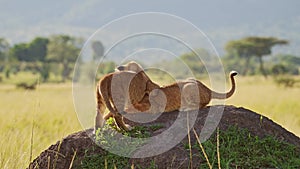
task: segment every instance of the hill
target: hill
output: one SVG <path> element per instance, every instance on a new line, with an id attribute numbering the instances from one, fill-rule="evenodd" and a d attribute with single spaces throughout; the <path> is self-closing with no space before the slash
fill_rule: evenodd
<path id="1" fill-rule="evenodd" d="M 181 17 L 189 21 L 206 33 L 222 56 L 225 43 L 229 40 L 238 39 L 244 36 L 274 36 L 291 41 L 291 45 L 278 52 L 296 55 L 300 53 L 298 47 L 300 43 L 299 32 L 300 28 L 299 19 L 300 15 L 299 10 L 299 1 L 295 0 L 291 0 L 287 2 L 278 0 L 270 2 L 268 1 L 238 1 L 234 0 L 222 1 L 198 1 L 194 0 L 187 3 L 179 0 L 153 1 L 146 2 L 134 1 L 129 2 L 111 1 L 77 1 L 63 0 L 55 3 L 51 1 L 42 1 L 32 0 L 26 1 L 2 0 L 0 3 L 1 36 L 7 39 L 14 43 L 28 41 L 32 40 L 35 36 L 48 36 L 52 34 L 68 34 L 86 39 L 94 33 L 100 27 L 120 17 L 139 12 L 160 12 L 167 13 Z M 114 35 L 126 30 L 123 27 L 118 30 L 111 30 L 111 32 L 107 32 L 108 38 L 99 40 L 106 41 Z M 193 39 L 193 33 L 186 35 Z M 139 27 L 139 24 L 135 24 L 134 27 Z M 194 46 L 197 48 L 203 47 L 201 46 Z M 146 22 L 151 22 L 151 20 L 146 20 Z M 106 48 L 111 48 L 107 45 Z M 177 29 L 171 27 L 170 29 Z"/>
<path id="2" fill-rule="evenodd" d="M 249 110 L 232 106 L 225 106 L 223 115 L 218 126 L 220 132 L 215 133 L 210 139 L 202 144 L 207 153 L 211 165 L 218 167 L 217 154 L 220 153 L 222 166 L 230 168 L 284 168 L 288 167 L 295 168 L 300 168 L 300 139 L 292 133 L 291 133 L 269 119 Z M 129 168 L 134 166 L 136 168 L 187 168 L 191 164 L 193 169 L 200 166 L 208 168 L 209 164 L 206 162 L 204 154 L 197 143 L 197 138 L 191 130 L 190 133 L 190 144 L 188 136 L 171 149 L 161 154 L 152 157 L 142 158 L 127 158 L 114 155 L 97 146 L 90 136 L 94 137 L 92 128 L 87 130 L 78 132 L 70 135 L 52 145 L 44 151 L 30 164 L 28 168 L 68 168 L 72 165 L 72 168 L 99 168 L 104 166 L 111 168 L 115 164 L 117 168 Z M 164 113 L 155 120 L 146 124 L 142 124 L 126 121 L 133 126 L 138 125 L 148 128 L 147 132 L 152 136 L 157 135 L 168 129 L 174 122 L 181 113 L 175 112 L 170 113 Z M 198 134 L 203 127 L 208 116 L 217 117 L 218 115 L 209 113 L 209 109 L 213 110 L 222 109 L 222 106 L 212 106 L 199 110 L 195 123 L 193 127 Z M 220 142 L 219 150 L 215 150 L 218 144 Z M 134 155 L 140 152 L 133 152 Z"/>

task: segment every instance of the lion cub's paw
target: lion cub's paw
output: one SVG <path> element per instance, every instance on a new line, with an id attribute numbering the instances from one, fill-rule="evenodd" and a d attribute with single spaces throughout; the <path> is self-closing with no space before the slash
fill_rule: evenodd
<path id="1" fill-rule="evenodd" d="M 125 125 L 127 129 L 127 131 L 130 131 L 134 128 L 130 126 L 131 125 L 126 124 Z"/>

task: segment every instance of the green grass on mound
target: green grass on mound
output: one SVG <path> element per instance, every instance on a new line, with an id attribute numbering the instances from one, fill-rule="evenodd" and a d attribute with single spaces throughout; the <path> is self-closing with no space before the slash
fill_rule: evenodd
<path id="1" fill-rule="evenodd" d="M 224 131 L 220 131 L 219 136 L 219 145 L 220 163 L 222 168 L 289 168 L 300 168 L 300 149 L 295 146 L 279 140 L 272 136 L 268 136 L 264 138 L 260 138 L 251 134 L 245 129 L 239 129 L 233 126 Z M 218 168 L 217 153 L 217 135 L 216 135 L 207 141 L 202 144 L 210 162 L 213 168 Z M 199 155 L 201 159 L 205 159 L 203 153 L 200 148 L 199 143 L 195 144 L 191 147 L 199 150 Z M 207 164 L 201 164 L 201 168 L 209 168 Z"/>
<path id="2" fill-rule="evenodd" d="M 225 131 L 221 131 L 217 134 L 216 134 L 200 146 L 197 142 L 191 143 L 193 145 L 185 144 L 184 146 L 188 152 L 190 147 L 198 153 L 193 153 L 193 157 L 198 156 L 201 160 L 201 164 L 197 160 L 192 161 L 193 166 L 200 166 L 200 168 L 218 168 L 219 165 L 222 168 L 300 168 L 300 149 L 295 146 L 279 140 L 271 136 L 260 138 L 251 134 L 245 129 L 240 129 L 234 126 L 229 128 Z M 159 167 L 159 164 L 155 164 L 155 160 L 150 166 L 141 166 L 133 164 L 129 164 L 129 158 L 123 157 L 107 152 L 104 154 L 89 154 L 87 150 L 86 155 L 81 163 L 81 168 L 95 169 L 98 168 L 130 168 L 134 166 L 134 168 L 143 168 L 151 169 Z M 110 132 L 111 136 L 115 135 L 117 131 L 113 131 L 107 127 L 101 130 L 98 130 L 97 135 L 98 142 L 105 146 L 113 146 L 114 142 L 110 140 L 106 140 L 110 138 L 104 138 L 102 132 Z M 146 132 L 152 127 L 147 128 L 143 127 L 137 127 L 131 131 L 123 133 L 128 136 L 137 137 L 147 137 L 150 135 Z M 126 151 L 130 152 L 132 147 L 129 146 L 119 151 Z M 142 144 L 142 142 L 138 143 L 134 144 Z M 202 145 L 203 149 L 200 149 Z M 204 158 L 206 154 L 207 158 Z"/>
<path id="3" fill-rule="evenodd" d="M 134 127 L 130 132 L 119 131 L 114 125 L 114 120 L 111 118 L 107 120 L 106 124 L 103 128 L 96 130 L 96 143 L 100 144 L 106 149 L 113 147 L 117 147 L 117 151 L 126 154 L 130 154 L 139 146 L 143 145 L 144 141 L 138 138 L 145 138 L 150 137 L 150 130 L 154 131 L 153 130 L 154 127 L 156 131 L 160 127 L 156 126 L 152 126 L 148 128 L 139 126 Z M 101 154 L 97 154 L 87 155 L 84 159 L 81 164 L 81 168 L 87 168 L 91 169 L 106 168 L 130 168 L 129 158 L 119 156 L 109 152 L 105 152 L 105 155 Z M 125 137 L 120 137 L 116 139 L 121 132 Z M 132 140 L 129 138 L 137 138 L 137 140 Z M 122 141 L 120 143 L 125 145 L 119 145 L 121 144 L 117 141 Z"/>

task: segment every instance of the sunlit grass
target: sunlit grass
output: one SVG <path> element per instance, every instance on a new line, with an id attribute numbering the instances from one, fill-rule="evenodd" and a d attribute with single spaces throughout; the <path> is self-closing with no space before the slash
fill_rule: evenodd
<path id="1" fill-rule="evenodd" d="M 30 155 L 30 145 L 32 124 L 34 123 L 33 148 L 33 159 L 52 144 L 71 133 L 78 131 L 82 129 L 76 115 L 73 104 L 72 91 L 72 87 L 71 83 L 65 84 L 43 84 L 38 86 L 37 90 L 32 91 L 17 89 L 13 85 L 5 84 L 0 85 L 0 129 L 0 143 L 2 146 L 0 152 L 0 168 L 24 168 L 28 166 Z M 276 86 L 271 77 L 267 79 L 259 77 L 247 77 L 237 76 L 237 91 L 232 97 L 225 102 L 228 104 L 244 107 L 265 115 L 297 135 L 300 136 L 300 104 L 299 100 L 300 92 L 300 88 L 284 88 Z M 161 84 L 167 84 L 169 82 L 161 82 Z M 154 78 L 157 81 L 164 79 Z M 205 84 L 210 87 L 209 83 Z"/>
<path id="2" fill-rule="evenodd" d="M 225 104 L 232 104 L 236 106 L 241 106 L 252 110 L 268 117 L 285 127 L 287 129 L 299 136 L 300 136 L 300 104 L 299 100 L 300 96 L 300 87 L 290 88 L 286 88 L 280 87 L 275 85 L 271 77 L 268 79 L 257 77 L 237 77 L 237 90 L 233 97 L 227 100 Z"/>
<path id="3" fill-rule="evenodd" d="M 36 91 L 16 90 L 14 86 L 0 86 L 0 97 L 1 95 L 0 110 L 0 143 L 2 146 L 0 152 L 0 168 L 24 168 L 29 165 L 30 155 L 30 145 L 32 124 L 34 124 L 33 145 L 33 159 L 43 150 L 63 137 L 75 131 L 81 130 L 81 128 L 74 110 L 72 101 L 71 84 L 64 84 L 62 85 L 42 85 Z"/>
<path id="4" fill-rule="evenodd" d="M 22 82 L 29 83 L 33 83 L 37 81 L 37 80 L 40 76 L 40 74 L 38 73 L 27 72 L 23 71 L 24 72 L 18 72 L 17 74 L 11 73 L 9 74 L 9 78 L 6 78 L 5 74 L 4 73 L 0 73 L 0 77 L 2 77 L 1 85 L 2 84 L 17 84 Z M 60 82 L 61 81 L 61 77 L 52 73 L 50 73 L 48 81 L 52 83 Z"/>

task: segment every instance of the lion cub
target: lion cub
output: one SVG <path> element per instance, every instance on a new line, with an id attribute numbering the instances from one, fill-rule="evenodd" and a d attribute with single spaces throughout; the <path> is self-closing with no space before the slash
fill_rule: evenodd
<path id="1" fill-rule="evenodd" d="M 230 90 L 226 93 L 219 93 L 211 90 L 202 83 L 196 79 L 192 79 L 176 82 L 172 84 L 158 88 L 157 87 L 153 88 L 149 94 L 144 96 L 140 102 L 136 102 L 131 105 L 124 110 L 128 113 L 147 112 L 151 113 L 166 112 L 171 112 L 177 110 L 185 111 L 190 110 L 194 110 L 205 107 L 212 99 L 225 99 L 231 97 L 235 91 L 236 85 L 234 76 L 238 75 L 236 71 L 232 71 L 229 76 L 231 81 L 232 86 Z M 116 68 L 120 71 L 135 71 L 135 68 L 130 66 L 130 62 L 126 65 Z M 148 82 L 151 83 L 151 81 Z"/>
<path id="2" fill-rule="evenodd" d="M 137 104 L 146 97 L 148 97 L 149 93 L 154 89 L 160 88 L 160 86 L 151 81 L 149 77 L 145 73 L 141 66 L 135 62 L 131 62 L 126 65 L 118 67 L 118 70 L 125 70 L 123 71 L 117 71 L 113 73 L 108 74 L 101 78 L 98 83 L 96 89 L 96 95 L 97 105 L 96 109 L 95 130 L 103 126 L 105 120 L 110 117 L 113 117 L 118 127 L 122 129 L 127 131 L 129 130 L 128 125 L 124 124 L 123 117 L 121 114 L 130 104 Z M 110 112 L 108 115 L 104 116 L 106 106 Z M 130 109 L 133 109 L 132 105 Z"/>
<path id="3" fill-rule="evenodd" d="M 141 112 L 158 113 L 158 109 L 164 108 L 163 112 L 171 112 L 177 110 L 183 111 L 192 110 L 196 110 L 204 107 L 213 99 L 225 99 L 231 97 L 235 91 L 236 86 L 234 76 L 236 76 L 237 72 L 233 71 L 229 74 L 232 86 L 230 90 L 226 93 L 219 93 L 211 90 L 198 80 L 192 79 L 182 81 L 165 86 L 158 89 L 153 90 L 148 97 L 144 97 L 142 101 L 137 104 L 132 104 L 133 107 L 129 107 L 124 111 L 134 113 Z"/>

